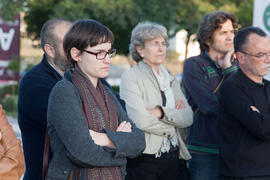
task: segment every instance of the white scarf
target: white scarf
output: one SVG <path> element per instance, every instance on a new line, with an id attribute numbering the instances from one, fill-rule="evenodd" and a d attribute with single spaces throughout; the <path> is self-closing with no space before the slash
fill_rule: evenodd
<path id="1" fill-rule="evenodd" d="M 165 95 L 166 99 L 166 103 L 165 107 L 171 108 L 175 108 L 175 100 L 172 88 L 170 86 L 170 76 L 168 72 L 165 68 L 164 66 L 160 65 L 159 68 L 159 74 L 153 69 L 152 69 L 159 85 L 161 91 L 163 91 Z M 179 143 L 177 137 L 176 133 L 173 137 L 167 138 L 165 138 L 164 137 L 162 146 L 159 152 L 155 154 L 155 157 L 160 157 L 161 155 L 161 153 L 168 152 L 169 152 L 171 143 L 175 148 Z"/>

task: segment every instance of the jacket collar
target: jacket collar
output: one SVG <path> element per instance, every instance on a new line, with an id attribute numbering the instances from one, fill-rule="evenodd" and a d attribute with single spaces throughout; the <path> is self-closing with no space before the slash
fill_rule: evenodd
<path id="1" fill-rule="evenodd" d="M 150 80 L 157 89 L 160 89 L 156 78 L 153 72 L 153 70 L 150 65 L 149 65 L 143 61 L 141 60 L 142 61 L 138 62 L 138 66 L 141 71 L 141 73 L 145 74 Z M 174 79 L 175 81 L 175 77 L 170 74 L 170 73 L 169 71 L 170 77 L 170 86 L 172 86 L 172 83 Z M 161 66 L 163 66 L 162 63 Z"/>
<path id="2" fill-rule="evenodd" d="M 237 74 L 238 79 L 241 84 L 244 84 L 248 86 L 248 87 L 252 87 L 256 88 L 257 87 L 261 87 L 268 83 L 267 81 L 263 79 L 263 84 L 257 83 L 252 80 L 245 75 L 239 67 Z"/>
<path id="3" fill-rule="evenodd" d="M 221 68 L 217 63 L 217 62 L 212 59 L 211 58 L 207 52 L 203 52 L 201 55 L 203 59 L 205 59 L 211 64 L 219 69 L 221 69 Z"/>
<path id="4" fill-rule="evenodd" d="M 44 66 L 44 70 L 50 74 L 53 74 L 51 75 L 55 76 L 56 79 L 61 80 L 62 78 L 58 72 L 49 64 L 45 54 L 43 54 L 43 56 L 42 60 L 40 64 L 42 65 L 43 68 Z"/>

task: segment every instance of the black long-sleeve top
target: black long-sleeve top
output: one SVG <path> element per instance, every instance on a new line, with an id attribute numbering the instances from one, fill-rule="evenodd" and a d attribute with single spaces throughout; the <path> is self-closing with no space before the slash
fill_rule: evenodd
<path id="1" fill-rule="evenodd" d="M 263 80 L 263 84 L 256 83 L 250 79 L 239 69 L 237 73 L 226 79 L 220 89 L 219 96 L 219 127 L 221 167 L 221 174 L 225 176 L 241 177 L 262 176 L 270 176 L 270 103 L 270 82 L 266 80 Z M 253 111 L 250 106 L 255 106 L 260 112 L 260 113 Z"/>

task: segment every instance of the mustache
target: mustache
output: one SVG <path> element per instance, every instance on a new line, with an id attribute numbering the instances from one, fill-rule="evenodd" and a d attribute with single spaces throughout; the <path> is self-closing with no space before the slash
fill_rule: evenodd
<path id="1" fill-rule="evenodd" d="M 270 64 L 269 64 L 262 66 L 261 69 L 263 69 L 270 68 Z"/>

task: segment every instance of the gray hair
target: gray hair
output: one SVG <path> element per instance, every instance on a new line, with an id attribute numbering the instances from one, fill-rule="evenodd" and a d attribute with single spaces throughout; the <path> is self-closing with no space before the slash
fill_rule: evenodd
<path id="1" fill-rule="evenodd" d="M 55 48 L 57 47 L 59 43 L 54 31 L 56 26 L 60 25 L 61 24 L 71 24 L 69 25 L 73 24 L 69 21 L 63 18 L 54 18 L 49 20 L 42 26 L 42 27 L 40 35 L 41 42 L 41 46 L 44 52 L 45 52 L 44 48 L 45 44 L 49 44 Z"/>
<path id="2" fill-rule="evenodd" d="M 158 37 L 163 37 L 167 43 L 168 40 L 167 29 L 163 26 L 159 24 L 151 22 L 141 22 L 136 25 L 136 26 L 132 31 L 131 38 L 129 46 L 129 52 L 133 59 L 137 62 L 138 62 L 143 59 L 142 58 L 136 49 L 137 46 L 144 47 L 144 45 L 145 41 L 157 38 Z"/>

